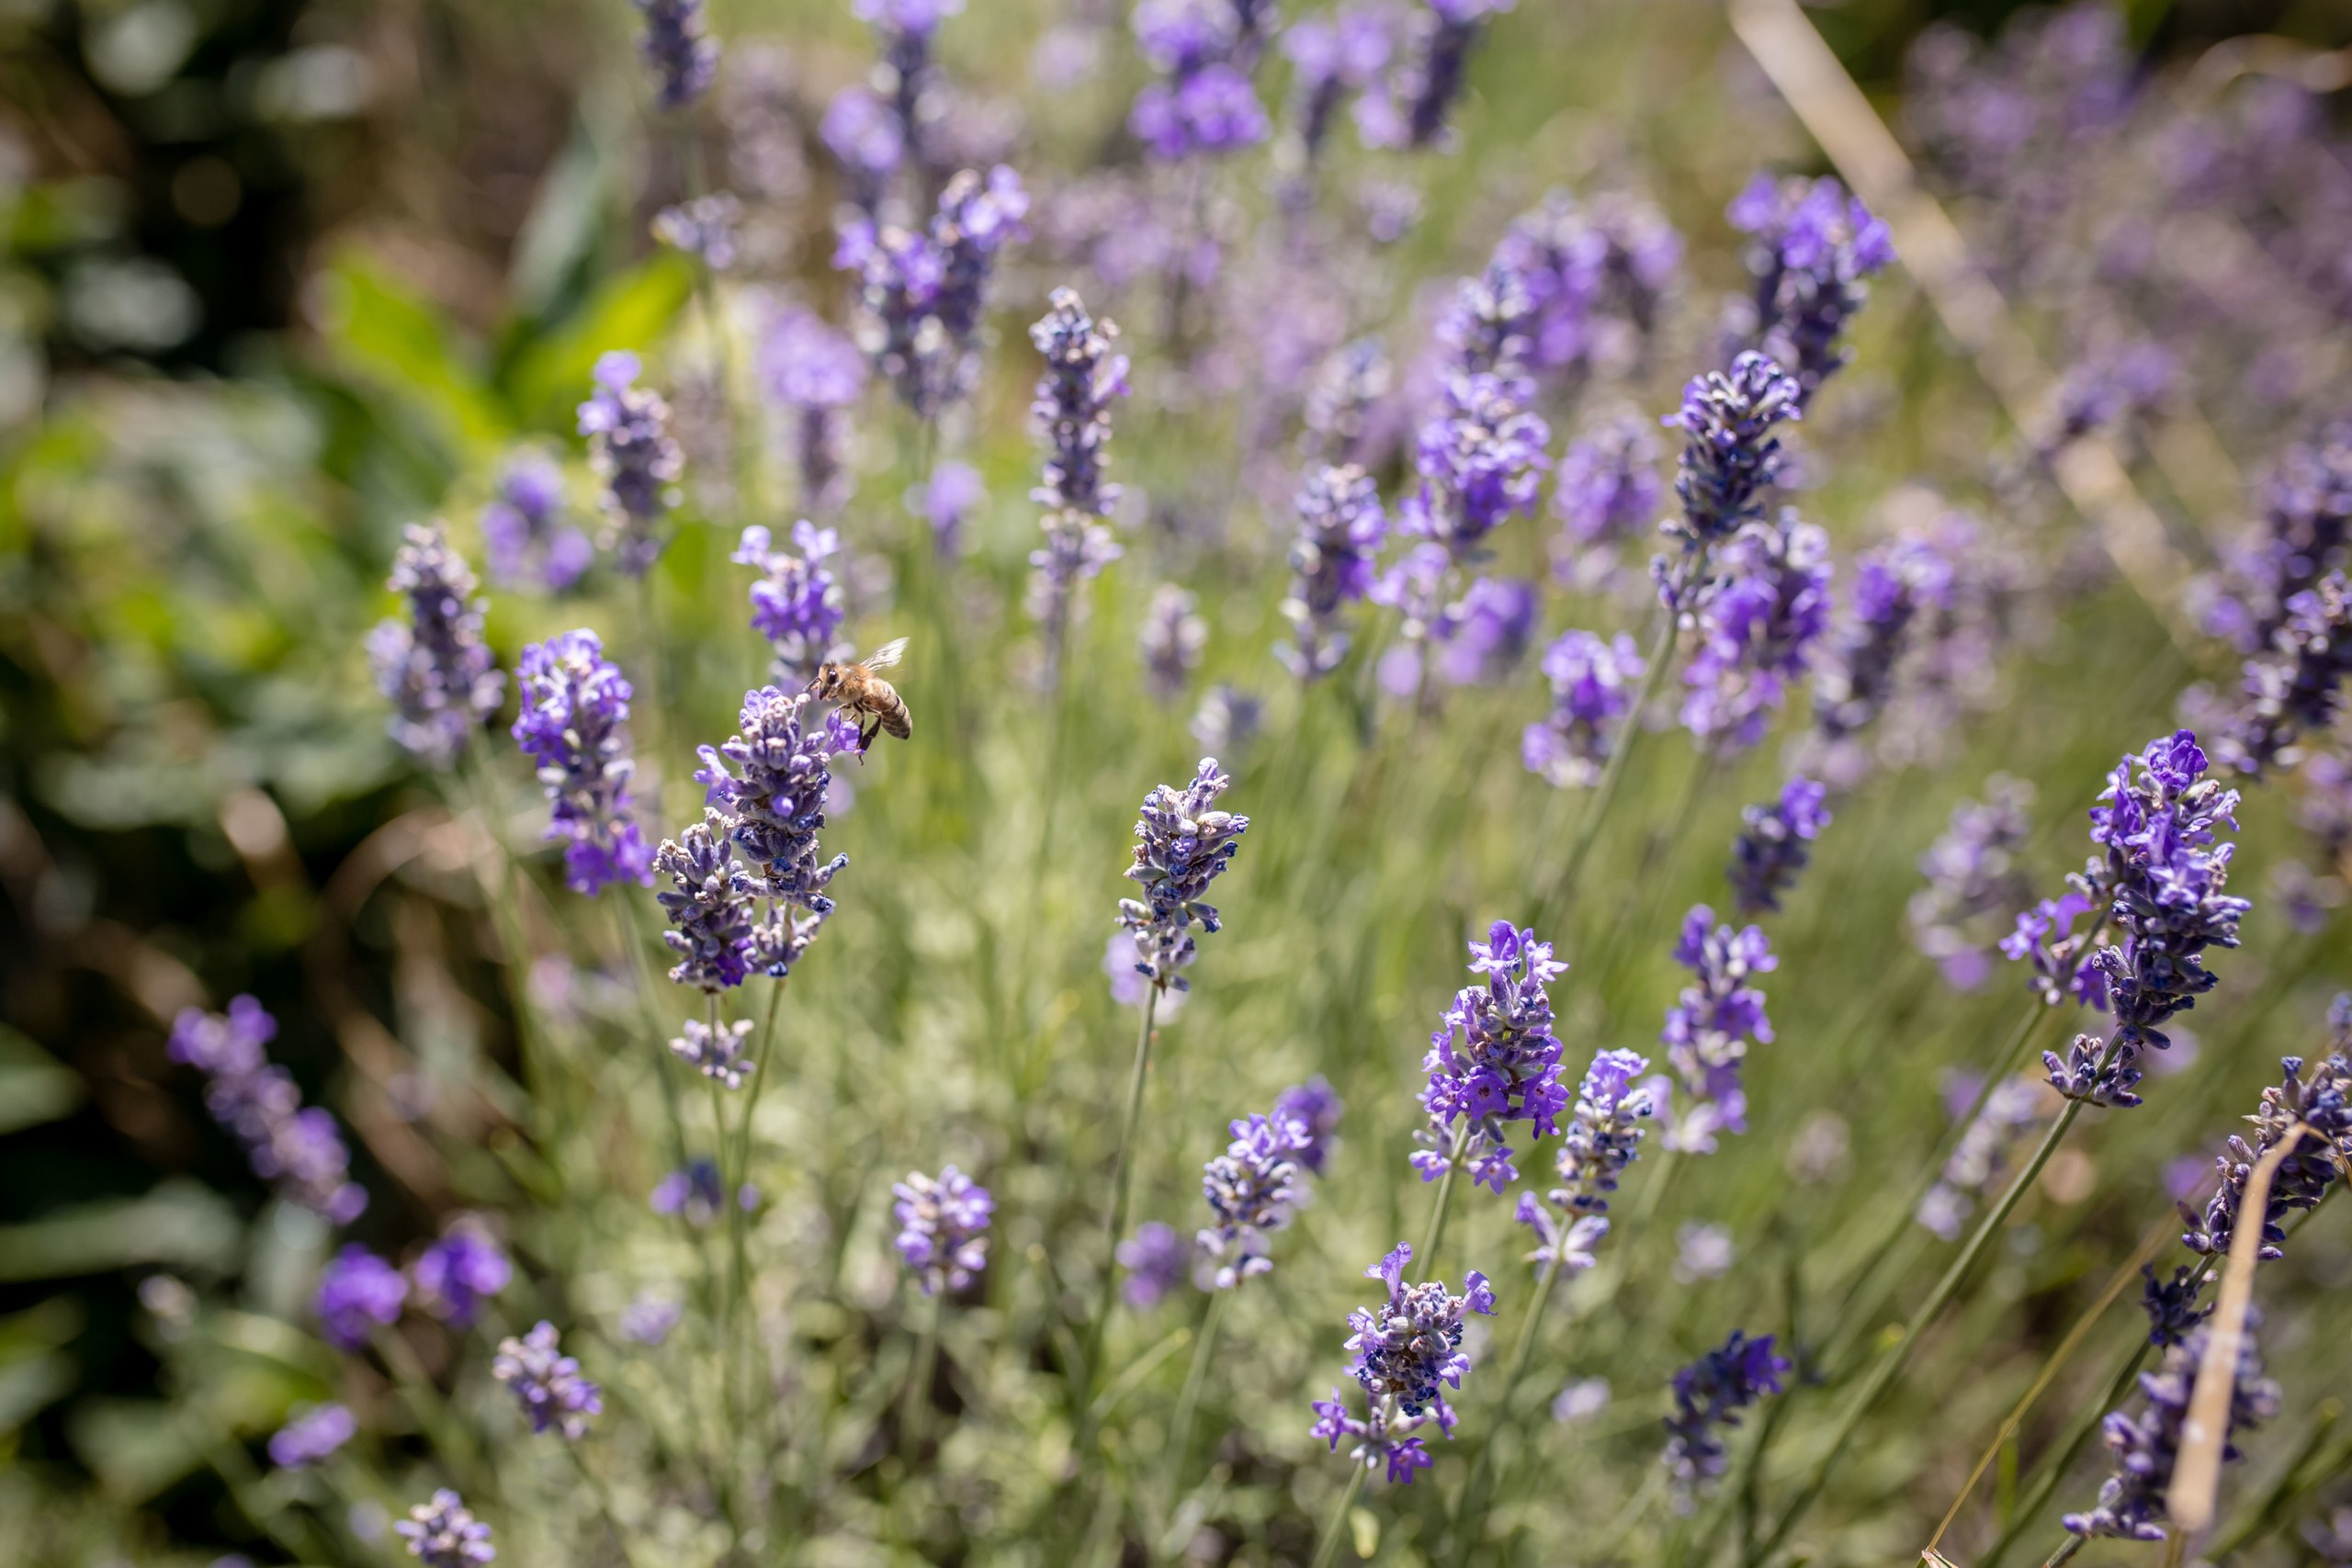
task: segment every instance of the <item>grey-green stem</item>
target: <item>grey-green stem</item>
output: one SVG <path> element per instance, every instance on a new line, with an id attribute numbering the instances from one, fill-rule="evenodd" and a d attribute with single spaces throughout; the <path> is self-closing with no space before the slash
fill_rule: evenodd
<path id="1" fill-rule="evenodd" d="M 1451 1195 L 1471 1131 L 1471 1122 L 1466 1118 L 1456 1126 L 1444 1169 L 1439 1179 L 1430 1218 L 1424 1235 L 1423 1246 L 1413 1257 L 1423 1280 L 1435 1278 L 1436 1258 L 1450 1205 Z"/>
<path id="2" fill-rule="evenodd" d="M 1498 1396 L 1491 1429 L 1482 1440 L 1465 1485 L 1453 1529 L 1455 1568 L 1464 1568 L 1484 1532 L 1484 1512 L 1491 1485 L 1496 1441 L 1513 1418 L 1513 1396 L 1532 1358 L 1540 1325 L 1558 1282 L 1558 1264 L 1547 1263 L 1539 1269 L 1536 1294 L 1523 1318 Z"/>
<path id="3" fill-rule="evenodd" d="M 1326 1523 L 1310 1568 L 1330 1568 L 1336 1561 L 1340 1541 L 1347 1529 L 1349 1515 L 1361 1494 L 1369 1472 L 1368 1464 L 1360 1461 L 1351 1460 L 1351 1476 Z"/>
<path id="4" fill-rule="evenodd" d="M 1116 1247 L 1127 1224 L 1136 1135 L 1149 1065 L 1159 987 L 1156 983 L 1146 992 L 1114 1168 L 1112 1204 L 1109 1213 L 1095 1306 L 1089 1326 L 1078 1393 L 1081 1408 L 1087 1404 L 1098 1378 L 1107 1324 L 1116 1300 Z"/>
<path id="5" fill-rule="evenodd" d="M 1162 1491 L 1164 1510 L 1162 1527 L 1172 1520 L 1182 1498 L 1190 1434 L 1228 1298 L 1240 1288 L 1238 1280 L 1233 1287 L 1212 1290 L 1182 1389 L 1170 1423 L 1165 1479 Z M 1156 1561 L 1159 1555 L 1156 1546 L 1152 1555 Z"/>

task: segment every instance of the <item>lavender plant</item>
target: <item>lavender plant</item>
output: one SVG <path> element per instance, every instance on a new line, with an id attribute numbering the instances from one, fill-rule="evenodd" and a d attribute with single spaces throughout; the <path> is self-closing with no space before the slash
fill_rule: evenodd
<path id="1" fill-rule="evenodd" d="M 383 620 L 368 635 L 367 650 L 379 691 L 395 707 L 389 727 L 393 739 L 419 761 L 434 768 L 450 767 L 503 701 L 504 677 L 482 638 L 487 602 L 473 597 L 477 582 L 466 562 L 449 548 L 441 525 L 410 525 L 386 586 L 407 601 L 407 618 Z"/>

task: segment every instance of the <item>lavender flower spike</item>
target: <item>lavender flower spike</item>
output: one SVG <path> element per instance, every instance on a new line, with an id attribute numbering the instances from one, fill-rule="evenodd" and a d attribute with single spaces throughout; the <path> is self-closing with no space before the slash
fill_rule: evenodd
<path id="1" fill-rule="evenodd" d="M 746 1055 L 747 1037 L 752 1025 L 749 1019 L 713 1026 L 691 1018 L 683 1024 L 683 1037 L 670 1041 L 671 1052 L 709 1078 L 729 1090 L 741 1088 L 753 1066 Z"/>
<path id="2" fill-rule="evenodd" d="M 1778 967 L 1762 931 L 1752 925 L 1736 932 L 1730 925 L 1715 926 L 1713 910 L 1702 904 L 1689 910 L 1672 957 L 1694 972 L 1694 984 L 1682 989 L 1677 1005 L 1668 1010 L 1661 1036 L 1669 1063 L 1686 1092 L 1701 1102 L 1706 1112 L 1697 1127 L 1679 1126 L 1668 1145 L 1693 1153 L 1713 1152 L 1713 1132 L 1717 1126 L 1733 1133 L 1746 1132 L 1742 1066 L 1751 1040 L 1769 1044 L 1774 1038 L 1764 1007 L 1766 995 L 1746 984 L 1748 977 Z"/>
<path id="3" fill-rule="evenodd" d="M 268 1440 L 267 1451 L 273 1464 L 284 1470 L 300 1470 L 323 1462 L 356 1435 L 356 1421 L 348 1407 L 337 1402 L 320 1404 L 296 1406 L 286 1425 Z"/>
<path id="4" fill-rule="evenodd" d="M 1679 559 L 1657 558 L 1652 569 L 1667 607 L 1680 611 L 1698 585 L 1702 558 L 1748 523 L 1765 515 L 1761 493 L 1777 479 L 1781 462 L 1780 443 L 1770 433 L 1774 424 L 1802 417 L 1802 387 L 1768 356 L 1750 352 L 1736 358 L 1729 372 L 1708 372 L 1687 384 L 1680 411 L 1661 423 L 1683 430 L 1685 440 L 1674 489 L 1682 507 L 1681 520 L 1662 525 L 1662 531 L 1681 543 Z"/>
<path id="5" fill-rule="evenodd" d="M 561 471 L 545 453 L 526 448 L 512 455 L 502 469 L 494 497 L 484 508 L 480 520 L 492 581 L 503 587 L 519 585 L 533 578 L 547 592 L 561 592 L 578 581 L 594 560 L 594 545 L 577 529 L 562 526 L 563 482 Z"/>
<path id="6" fill-rule="evenodd" d="M 1796 376 L 1805 401 L 1852 355 L 1838 341 L 1847 324 L 1868 299 L 1868 280 L 1895 258 L 1888 229 L 1833 178 L 1778 181 L 1760 172 L 1726 212 L 1733 227 L 1756 237 L 1747 260 L 1755 286 L 1756 343 Z"/>
<path id="7" fill-rule="evenodd" d="M 1218 772 L 1216 759 L 1206 758 L 1184 792 L 1160 784 L 1146 797 L 1134 834 L 1137 841 L 1126 877 L 1143 886 L 1145 898 L 1120 900 L 1119 922 L 1135 939 L 1137 954 L 1136 969 L 1161 991 L 1190 989 L 1182 972 L 1197 955 L 1190 927 L 1197 920 L 1207 934 L 1221 929 L 1217 909 L 1202 900 L 1211 882 L 1227 868 L 1250 819 L 1216 808 L 1215 803 L 1230 785 L 1230 776 Z"/>
<path id="8" fill-rule="evenodd" d="M 408 526 L 386 586 L 408 601 L 408 618 L 383 620 L 367 637 L 367 649 L 380 692 L 397 710 L 387 727 L 393 739 L 420 761 L 436 769 L 449 766 L 502 703 L 504 679 L 482 637 L 487 602 L 474 597 L 477 581 L 464 560 L 449 548 L 441 523 Z"/>
<path id="9" fill-rule="evenodd" d="M 790 305 L 770 310 L 754 354 L 753 369 L 764 394 L 790 423 L 790 442 L 798 469 L 800 504 L 813 513 L 832 514 L 848 500 L 852 476 L 847 466 L 848 411 L 858 401 L 866 382 L 866 365 L 856 345 L 804 306 Z"/>
<path id="10" fill-rule="evenodd" d="M 2284 619 L 2270 632 L 2269 646 L 2245 665 L 2245 705 L 2215 748 L 2223 761 L 2248 776 L 2258 777 L 2267 769 L 2300 761 L 2305 736 L 2326 737 L 2344 709 L 2343 686 L 2352 675 L 2352 592 L 2344 571 L 2336 570 L 2286 600 Z"/>
<path id="11" fill-rule="evenodd" d="M 1496 1124 L 1517 1119 L 1531 1122 L 1534 1137 L 1555 1131 L 1555 1116 L 1567 1107 L 1568 1097 L 1558 1082 L 1562 1044 L 1551 1032 L 1554 1017 L 1545 985 L 1568 968 L 1553 958 L 1553 947 L 1507 921 L 1495 921 L 1485 942 L 1469 942 L 1472 973 L 1486 976 L 1484 983 L 1461 989 L 1445 1013 L 1423 1064 L 1430 1079 L 1420 1098 L 1432 1118 L 1448 1128 L 1463 1119 Z"/>
<path id="12" fill-rule="evenodd" d="M 2157 1371 L 2141 1373 L 2138 1382 L 2147 1406 L 2136 1418 L 2119 1410 L 2106 1416 L 2102 1437 L 2115 1461 L 2115 1472 L 2103 1483 L 2093 1509 L 2063 1517 L 2062 1523 L 2073 1535 L 2145 1540 L 2165 1540 L 2168 1495 L 2196 1380 L 2211 1330 L 2200 1325 L 2165 1351 Z M 2223 1460 L 2241 1457 L 2228 1438 L 2277 1415 L 2280 1397 L 2278 1385 L 2263 1375 L 2263 1363 L 2253 1335 L 2259 1315 L 2250 1310 L 2237 1360 L 2223 1439 Z"/>
<path id="13" fill-rule="evenodd" d="M 1272 1263 L 1266 1254 L 1266 1235 L 1287 1225 L 1295 1211 L 1301 1161 L 1310 1144 L 1306 1123 L 1278 1114 L 1272 1118 L 1254 1114 L 1229 1123 L 1233 1140 L 1227 1151 L 1204 1166 L 1203 1192 L 1219 1224 L 1198 1232 L 1198 1246 L 1214 1268 L 1214 1283 L 1217 1289 L 1233 1289 L 1244 1279 L 1272 1270 Z"/>
<path id="14" fill-rule="evenodd" d="M 746 693 L 736 735 L 718 748 L 698 749 L 705 765 L 693 776 L 707 788 L 707 804 L 724 812 L 727 834 L 759 874 L 752 891 L 769 901 L 767 916 L 749 936 L 756 961 L 773 977 L 786 974 L 835 907 L 824 890 L 848 862 L 845 854 L 824 860 L 817 835 L 825 824 L 825 805 L 831 783 L 830 765 L 834 757 L 858 750 L 856 726 L 836 708 L 819 724 L 808 721 L 812 694 L 769 686 Z M 794 908 L 807 911 L 805 919 L 790 917 Z"/>
<path id="15" fill-rule="evenodd" d="M 429 1503 L 413 1506 L 410 1519 L 397 1523 L 394 1530 L 407 1540 L 409 1554 L 420 1559 L 424 1568 L 469 1568 L 492 1561 L 497 1553 L 490 1543 L 491 1527 L 479 1521 L 463 1506 L 460 1495 L 443 1487 L 435 1492 Z"/>
<path id="16" fill-rule="evenodd" d="M 1311 473 L 1295 503 L 1300 526 L 1288 560 L 1294 574 L 1291 591 L 1278 608 L 1294 628 L 1295 642 L 1276 645 L 1275 657 L 1295 678 L 1307 682 L 1332 672 L 1346 656 L 1351 639 L 1341 618 L 1345 606 L 1367 597 L 1376 576 L 1376 557 L 1388 533 L 1375 482 L 1359 467 L 1325 467 Z"/>
<path id="17" fill-rule="evenodd" d="M 1553 709 L 1545 720 L 1528 725 L 1522 732 L 1521 759 L 1529 772 L 1538 773 L 1555 787 L 1590 787 L 1598 783 L 1618 736 L 1620 722 L 1633 705 L 1635 684 L 1648 668 L 1630 636 L 1620 631 L 1607 643 L 1591 632 L 1567 630 L 1544 651 L 1540 669 L 1553 689 Z"/>
<path id="18" fill-rule="evenodd" d="M 1286 1088 L 1275 1100 L 1274 1119 L 1293 1121 L 1302 1128 L 1305 1141 L 1298 1152 L 1298 1163 L 1312 1175 L 1321 1177 L 1336 1140 L 1334 1135 L 1345 1106 L 1328 1082 L 1319 1073 L 1304 1083 Z"/>
<path id="19" fill-rule="evenodd" d="M 2016 860 L 2030 838 L 2030 785 L 1997 773 L 1986 782 L 1987 802 L 1962 801 L 1953 808 L 1948 831 L 1931 843 L 1917 863 L 1928 883 L 1911 899 L 1906 912 L 1918 951 L 1938 963 L 1946 983 L 1962 991 L 1973 989 L 1989 976 L 1992 966 L 1984 924 L 2006 919 L 2030 901 L 2031 890 Z"/>
<path id="20" fill-rule="evenodd" d="M 974 1182 L 951 1163 L 934 1179 L 915 1171 L 892 1188 L 898 1199 L 894 1211 L 901 1228 L 893 1243 L 926 1295 L 964 1288 L 985 1264 L 993 1200 L 988 1190 Z"/>
<path id="21" fill-rule="evenodd" d="M 1047 313 L 1031 327 L 1031 340 L 1047 363 L 1031 406 L 1032 422 L 1048 445 L 1042 482 L 1031 496 L 1044 509 L 1045 546 L 1029 556 L 1034 571 L 1026 601 L 1028 611 L 1044 626 L 1046 647 L 1046 680 L 1049 687 L 1058 682 L 1060 659 L 1077 607 L 1073 600 L 1079 587 L 1123 552 L 1101 520 L 1109 516 L 1119 497 L 1119 488 L 1104 479 L 1113 400 L 1127 396 L 1127 356 L 1112 352 L 1117 326 L 1090 317 L 1075 290 L 1056 288 Z"/>
<path id="22" fill-rule="evenodd" d="M 1197 152 L 1216 153 L 1253 145 L 1267 139 L 1272 126 L 1247 73 L 1257 49 L 1257 29 L 1250 24 L 1256 7 L 1220 0 L 1141 0 L 1131 17 L 1140 54 L 1166 79 L 1150 83 L 1138 94 L 1128 118 L 1128 129 L 1156 159 L 1174 162 Z"/>
<path id="23" fill-rule="evenodd" d="M 1826 791 L 1821 784 L 1799 776 L 1789 779 L 1777 801 L 1748 806 L 1741 812 L 1745 829 L 1736 841 L 1729 874 L 1738 914 L 1779 911 L 1781 898 L 1792 888 L 1810 859 L 1810 844 L 1832 819 L 1825 806 Z"/>
<path id="24" fill-rule="evenodd" d="M 601 642 L 594 632 L 583 627 L 525 648 L 516 668 L 523 706 L 511 733 L 535 766 L 553 810 L 545 839 L 565 842 L 566 883 L 575 891 L 594 897 L 607 885 L 622 882 L 652 885 L 652 854 L 635 821 L 628 784 L 634 772 L 627 727 L 633 689 L 616 665 L 603 658 Z"/>
<path id="25" fill-rule="evenodd" d="M 590 439 L 590 467 L 605 483 L 604 503 L 612 525 L 605 540 L 625 574 L 641 577 L 660 557 L 665 542 L 657 532 L 672 508 L 673 488 L 684 473 L 684 451 L 669 432 L 670 407 L 657 392 L 635 386 L 642 363 L 634 353 L 613 351 L 599 356 L 594 370 L 596 391 L 578 408 L 578 432 Z"/>
<path id="26" fill-rule="evenodd" d="M 1412 13 L 1408 56 L 1379 88 L 1359 99 L 1355 112 L 1360 134 L 1368 146 L 1425 148 L 1445 144 L 1448 137 L 1447 115 L 1461 94 L 1467 58 L 1489 15 L 1510 11 L 1516 0 L 1427 0 L 1426 8 Z"/>
<path id="27" fill-rule="evenodd" d="M 479 1220 L 467 1215 L 452 1224 L 442 1236 L 428 1246 L 412 1266 L 411 1276 L 421 1305 L 435 1317 L 460 1331 L 473 1325 L 484 1300 L 501 1294 L 514 1273 L 509 1258 Z"/>
<path id="28" fill-rule="evenodd" d="M 1827 538 L 1821 527 L 1800 521 L 1793 509 L 1784 508 L 1776 524 L 1749 524 L 1719 552 L 1724 575 L 1697 614 L 1704 641 L 1683 672 L 1686 693 L 1679 717 L 1687 729 L 1702 744 L 1729 749 L 1750 747 L 1761 739 L 1770 712 L 1781 706 L 1791 687 L 1803 679 L 1828 622 L 1831 606 Z"/>
<path id="29" fill-rule="evenodd" d="M 1399 532 L 1408 537 L 1427 538 L 1443 546 L 1453 565 L 1466 566 L 1484 558 L 1486 537 L 1512 515 L 1532 515 L 1544 471 L 1552 466 L 1544 449 L 1551 436 L 1547 423 L 1525 406 L 1531 385 L 1508 376 L 1478 372 L 1451 375 L 1445 385 L 1442 408 L 1419 434 L 1415 465 L 1422 483 L 1400 508 Z"/>
<path id="30" fill-rule="evenodd" d="M 1023 222 L 1030 202 L 1014 170 L 999 164 L 985 176 L 967 168 L 948 181 L 927 229 L 915 231 L 861 220 L 843 227 L 833 265 L 858 274 L 864 318 L 857 337 L 876 368 L 918 416 L 929 421 L 967 392 L 978 368 L 976 349 L 988 285 L 1001 248 L 1029 232 Z"/>
<path id="31" fill-rule="evenodd" d="M 675 929 L 663 932 L 663 940 L 681 957 L 668 974 L 673 982 L 713 992 L 741 985 L 746 976 L 752 935 L 752 904 L 757 884 L 733 858 L 727 818 L 707 808 L 703 822 L 688 826 L 677 840 L 664 841 L 656 854 L 657 869 L 675 881 L 675 889 L 656 895 Z"/>
<path id="32" fill-rule="evenodd" d="M 1403 1277 L 1413 1249 L 1402 1243 L 1364 1274 L 1383 1280 L 1389 1289 L 1387 1302 L 1349 1313 L 1351 1370 L 1366 1395 L 1367 1417 L 1355 1417 L 1337 1387 L 1330 1400 L 1310 1402 L 1318 1417 L 1310 1435 L 1327 1439 L 1335 1453 L 1343 1438 L 1357 1438 L 1351 1461 L 1369 1467 L 1385 1462 L 1389 1482 L 1409 1483 L 1418 1471 L 1434 1463 L 1415 1429 L 1432 1424 L 1449 1438 L 1458 1419 L 1444 1399 L 1442 1384 L 1458 1390 L 1471 1360 L 1460 1348 L 1466 1312 L 1492 1315 L 1495 1301 L 1485 1276 L 1474 1270 L 1466 1274 L 1462 1295 L 1451 1295 L 1441 1280 L 1408 1287 Z"/>
<path id="33" fill-rule="evenodd" d="M 303 1108 L 301 1092 L 286 1069 L 269 1063 L 263 1048 L 277 1035 L 277 1022 L 252 996 L 232 998 L 225 1015 L 185 1008 L 175 1019 L 167 1051 L 173 1059 L 197 1067 L 207 1075 L 205 1103 L 216 1121 L 238 1139 L 255 1175 L 272 1183 L 280 1197 L 339 1225 L 356 1219 L 368 1204 L 367 1191 L 349 1179 L 349 1154 L 332 1114 L 321 1107 Z"/>
<path id="34" fill-rule="evenodd" d="M 1119 1243 L 1114 1253 L 1118 1265 L 1130 1272 L 1122 1292 L 1129 1304 L 1140 1310 L 1153 1307 L 1182 1281 L 1191 1249 L 1174 1227 L 1155 1220 L 1139 1226 L 1133 1236 Z"/>
<path id="35" fill-rule="evenodd" d="M 1197 596 L 1172 583 L 1162 583 L 1157 588 L 1137 637 L 1147 691 L 1161 702 L 1171 702 L 1182 695 L 1191 673 L 1201 661 L 1208 636 L 1207 625 L 1196 613 Z"/>
<path id="36" fill-rule="evenodd" d="M 1717 1429 L 1738 1425 L 1736 1412 L 1781 1389 L 1781 1376 L 1792 1369 L 1792 1362 L 1775 1353 L 1772 1335 L 1751 1339 L 1736 1329 L 1723 1345 L 1679 1371 L 1672 1382 L 1677 1413 L 1665 1421 L 1669 1438 L 1662 1457 L 1676 1485 L 1678 1512 L 1690 1512 L 1695 1488 L 1722 1475 L 1727 1465 L 1727 1451 Z"/>
<path id="37" fill-rule="evenodd" d="M 358 1244 L 346 1245 L 322 1269 L 313 1305 L 323 1335 L 331 1344 L 348 1352 L 364 1348 L 375 1325 L 389 1325 L 397 1321 L 409 1292 L 408 1281 L 389 1263 Z"/>
<path id="38" fill-rule="evenodd" d="M 776 655 L 772 671 L 778 681 L 795 686 L 807 685 L 823 662 L 844 657 L 849 649 L 838 639 L 844 615 L 845 596 L 831 571 L 821 563 L 839 549 L 839 533 L 799 520 L 790 533 L 797 555 L 772 548 L 770 532 L 764 525 L 747 525 L 730 562 L 753 567 L 763 577 L 751 586 L 752 626 L 769 641 Z"/>
<path id="39" fill-rule="evenodd" d="M 1575 1106 L 1555 1160 L 1561 1183 L 1538 1202 L 1533 1193 L 1521 1194 L 1514 1218 L 1535 1233 L 1537 1246 L 1526 1257 L 1541 1268 L 1580 1269 L 1593 1266 L 1596 1248 L 1610 1229 L 1608 1194 L 1616 1191 L 1623 1172 L 1635 1160 L 1644 1133 L 1639 1122 L 1653 1113 L 1649 1091 L 1635 1081 L 1648 1067 L 1647 1060 L 1630 1051 L 1607 1050 L 1598 1053 L 1579 1085 Z"/>
<path id="40" fill-rule="evenodd" d="M 2216 1189 L 2201 1213 L 2180 1206 L 2188 1229 L 2182 1243 L 2193 1252 L 2212 1258 L 2226 1257 L 2240 1220 L 2245 1187 L 2255 1163 L 2283 1141 L 2288 1132 L 2299 1123 L 2319 1135 L 2303 1137 L 2275 1170 L 2263 1217 L 2259 1258 L 2271 1261 L 2283 1257 L 2284 1231 L 2279 1223 L 2289 1213 L 2315 1208 L 2352 1151 L 2352 1066 L 2338 1053 L 2318 1063 L 2306 1079 L 2301 1057 L 2283 1058 L 2281 1083 L 2264 1089 L 2257 1111 L 2247 1119 L 2256 1129 L 2251 1145 L 2242 1136 L 2232 1136 L 2225 1153 L 2215 1159 Z"/>
<path id="41" fill-rule="evenodd" d="M 537 1435 L 557 1429 L 567 1441 L 577 1441 L 585 1435 L 589 1417 L 602 1412 L 599 1386 L 580 1376 L 578 1360 L 560 1354 L 558 1331 L 550 1322 L 541 1321 L 525 1337 L 503 1338 L 492 1361 L 492 1376 L 514 1393 Z"/>

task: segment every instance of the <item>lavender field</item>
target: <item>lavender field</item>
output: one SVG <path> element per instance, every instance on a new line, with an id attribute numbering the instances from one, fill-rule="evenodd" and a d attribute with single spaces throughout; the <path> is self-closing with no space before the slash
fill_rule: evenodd
<path id="1" fill-rule="evenodd" d="M 0 1565 L 1623 1565 L 2352 1563 L 2352 21 L 2324 6 L 1941 7 L 1747 0 L 648 0 L 480 6 L 52 0 L 0 19 Z"/>

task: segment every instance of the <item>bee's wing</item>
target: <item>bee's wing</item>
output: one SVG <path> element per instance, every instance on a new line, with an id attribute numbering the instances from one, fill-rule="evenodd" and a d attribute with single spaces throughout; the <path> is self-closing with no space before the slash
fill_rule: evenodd
<path id="1" fill-rule="evenodd" d="M 909 640 L 902 637 L 886 643 L 860 661 L 867 671 L 876 671 L 897 665 L 900 662 Z"/>

